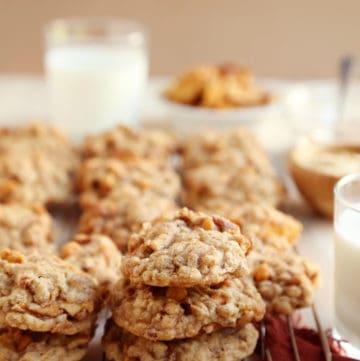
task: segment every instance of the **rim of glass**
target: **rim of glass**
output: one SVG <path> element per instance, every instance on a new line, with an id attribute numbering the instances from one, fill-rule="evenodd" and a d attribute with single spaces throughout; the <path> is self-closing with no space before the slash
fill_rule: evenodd
<path id="1" fill-rule="evenodd" d="M 360 172 L 355 172 L 357 173 L 352 173 L 345 176 L 340 179 L 336 184 L 334 188 L 334 194 L 336 199 L 337 199 L 343 204 L 349 208 L 359 213 L 360 213 L 360 206 L 356 207 L 353 203 L 349 202 L 341 193 L 341 189 L 346 185 L 354 181 L 359 181 L 360 183 Z"/>
<path id="2" fill-rule="evenodd" d="M 67 40 L 67 41 L 84 39 L 89 40 L 108 38 L 115 40 L 120 40 L 133 42 L 137 45 L 142 45 L 147 43 L 148 33 L 146 27 L 141 23 L 137 21 L 124 18 L 120 18 L 103 16 L 97 17 L 77 17 L 57 18 L 52 20 L 45 24 L 44 31 L 46 41 Z M 97 35 L 91 34 L 90 30 L 96 29 L 94 28 L 103 29 L 105 34 Z M 85 32 L 89 30 L 89 34 Z"/>

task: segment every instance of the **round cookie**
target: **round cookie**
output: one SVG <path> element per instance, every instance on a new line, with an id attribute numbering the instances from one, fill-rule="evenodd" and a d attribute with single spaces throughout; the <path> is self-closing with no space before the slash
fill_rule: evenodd
<path id="1" fill-rule="evenodd" d="M 180 189 L 180 181 L 178 176 L 170 166 L 142 160 L 125 163 L 115 158 L 93 158 L 86 161 L 81 168 L 79 175 L 79 188 L 81 192 L 80 201 L 81 205 L 85 208 L 97 206 L 105 201 L 121 199 L 123 195 L 129 194 L 133 194 L 139 197 L 145 193 L 151 193 L 160 198 L 162 197 L 175 201 Z"/>
<path id="2" fill-rule="evenodd" d="M 187 206 L 196 207 L 211 198 L 217 198 L 235 205 L 246 202 L 255 201 L 272 205 L 278 205 L 283 200 L 286 193 L 284 186 L 275 171 L 266 153 L 257 140 L 249 131 L 243 128 L 237 128 L 223 131 L 215 130 L 204 131 L 193 134 L 184 141 L 181 148 L 182 156 L 182 171 L 184 188 L 183 201 Z"/>
<path id="3" fill-rule="evenodd" d="M 164 286 L 189 287 L 196 285 L 206 285 L 220 283 L 230 275 L 239 276 L 247 272 L 247 264 L 245 256 L 250 246 L 250 242 L 241 235 L 238 226 L 223 218 L 216 216 L 208 216 L 202 213 L 196 213 L 185 208 L 178 211 L 168 219 L 151 224 L 144 225 L 141 231 L 130 238 L 129 245 L 129 253 L 124 259 L 122 268 L 124 275 L 134 283 L 143 283 L 148 285 L 164 287 Z"/>
<path id="4" fill-rule="evenodd" d="M 157 161 L 167 161 L 168 157 L 177 149 L 177 140 L 175 136 L 167 132 L 154 129 L 136 129 L 123 126 L 119 126 L 101 134 L 87 137 L 84 142 L 82 149 L 83 157 L 113 157 L 118 158 L 124 161 L 138 159 L 149 159 Z"/>
<path id="5" fill-rule="evenodd" d="M 80 165 L 80 156 L 77 150 L 69 139 L 57 130 L 44 124 L 34 123 L 23 127 L 5 128 L 0 128 L 0 202 L 5 203 L 16 202 L 24 204 L 41 204 L 46 205 L 70 203 L 74 194 L 75 175 Z"/>
<path id="6" fill-rule="evenodd" d="M 121 266 L 122 255 L 113 242 L 106 236 L 95 234 L 91 235 L 77 234 L 74 239 L 63 246 L 60 252 L 61 257 L 65 260 L 79 267 L 81 270 L 95 278 L 98 284 L 102 294 L 106 295 L 109 291 L 110 287 L 121 277 L 120 264 Z"/>
<path id="7" fill-rule="evenodd" d="M 43 253 L 51 253 L 55 252 L 55 246 L 52 241 L 53 237 L 52 220 L 46 209 L 40 206 L 29 206 L 17 204 L 10 204 L 6 205 L 0 205 L 0 250 L 7 248 L 27 253 L 33 251 L 37 251 Z"/>
<path id="8" fill-rule="evenodd" d="M 251 280 L 233 278 L 213 286 L 188 288 L 172 288 L 144 286 L 135 286 L 124 280 L 119 281 L 114 287 L 110 299 L 110 305 L 114 321 L 120 327 L 135 335 L 154 341 L 187 338 L 193 337 L 203 332 L 210 333 L 217 329 L 224 327 L 238 327 L 250 322 L 262 320 L 265 310 L 265 305 Z"/>
<path id="9" fill-rule="evenodd" d="M 150 341 L 130 334 L 120 329 L 110 320 L 107 325 L 105 335 L 103 339 L 103 345 L 107 361 L 170 361 L 191 361 L 195 360 L 200 361 L 237 361 L 242 360 L 253 353 L 258 339 L 258 332 L 252 324 L 248 324 L 240 328 L 229 328 L 216 331 L 211 334 L 203 334 L 191 339 L 177 340 L 166 342 L 157 341 L 157 342 Z"/>
<path id="10" fill-rule="evenodd" d="M 82 360 L 86 353 L 88 344 L 91 338 L 90 334 L 79 334 L 68 336 L 59 334 L 39 333 L 28 331 L 22 331 L 18 329 L 12 329 L 9 328 L 0 330 L 0 361 L 78 361 Z"/>
<path id="11" fill-rule="evenodd" d="M 94 321 L 99 304 L 99 299 L 96 282 L 92 277 L 82 272 L 76 267 L 54 256 L 34 254 L 25 256 L 18 252 L 7 250 L 0 251 L 0 324 L 24 330 L 43 332 L 60 333 L 70 335 L 82 332 L 88 332 Z"/>

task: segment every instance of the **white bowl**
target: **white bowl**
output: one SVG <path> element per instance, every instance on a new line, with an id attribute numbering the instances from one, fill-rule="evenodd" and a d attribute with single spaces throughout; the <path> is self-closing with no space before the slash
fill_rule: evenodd
<path id="1" fill-rule="evenodd" d="M 256 83 L 275 97 L 273 103 L 261 106 L 226 109 L 214 109 L 185 105 L 176 103 L 169 100 L 163 95 L 166 88 L 172 83 L 173 79 L 169 78 L 160 78 L 153 81 L 149 90 L 150 101 L 153 107 L 161 110 L 159 117 L 163 117 L 164 127 L 172 129 L 179 133 L 185 134 L 203 128 L 225 128 L 237 126 L 245 126 L 255 130 L 266 120 L 281 113 L 282 109 L 282 102 L 289 87 L 288 83 L 282 81 L 266 80 L 257 80 Z"/>

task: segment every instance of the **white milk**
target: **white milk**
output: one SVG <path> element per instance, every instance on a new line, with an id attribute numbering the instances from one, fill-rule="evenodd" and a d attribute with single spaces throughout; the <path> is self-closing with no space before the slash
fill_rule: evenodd
<path id="1" fill-rule="evenodd" d="M 345 209 L 338 217 L 335 226 L 335 317 L 336 326 L 342 337 L 349 340 L 355 347 L 360 348 L 360 213 L 350 209 Z"/>
<path id="2" fill-rule="evenodd" d="M 145 49 L 107 44 L 78 44 L 58 46 L 48 49 L 45 60 L 50 101 L 50 110 L 51 120 L 56 124 L 62 127 L 75 136 L 78 136 L 85 132 L 96 132 L 110 127 L 120 122 L 131 124 L 136 123 L 139 113 L 139 108 L 146 84 L 148 70 L 147 57 Z"/>

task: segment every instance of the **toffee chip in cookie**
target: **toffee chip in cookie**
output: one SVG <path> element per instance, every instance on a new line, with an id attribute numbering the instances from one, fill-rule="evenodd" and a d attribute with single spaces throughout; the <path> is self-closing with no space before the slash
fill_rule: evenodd
<path id="1" fill-rule="evenodd" d="M 6 249 L 0 252 L 0 324 L 10 327 L 40 332 L 60 333 L 70 335 L 83 332 L 88 332 L 94 322 L 99 306 L 100 298 L 98 294 L 96 281 L 90 276 L 80 271 L 77 267 L 54 256 L 46 255 L 32 254 L 25 256 L 18 252 Z"/>
<path id="2" fill-rule="evenodd" d="M 136 286 L 125 280 L 119 281 L 113 289 L 110 299 L 110 305 L 115 323 L 120 327 L 135 335 L 154 341 L 190 338 L 202 333 L 211 333 L 218 329 L 226 327 L 240 327 L 252 321 L 259 321 L 263 318 L 265 311 L 265 305 L 251 280 L 234 278 L 228 279 L 217 285 L 191 288 L 178 288 L 154 287 L 142 285 Z"/>
<path id="3" fill-rule="evenodd" d="M 218 216 L 209 216 L 183 208 L 167 219 L 150 224 L 145 224 L 140 232 L 131 236 L 129 243 L 129 254 L 124 257 L 122 269 L 125 276 L 135 283 L 162 287 L 166 286 L 187 287 L 216 284 L 221 282 L 231 275 L 235 277 L 246 274 L 248 270 L 246 256 L 251 244 L 240 232 L 239 227 L 227 220 Z"/>
<path id="4" fill-rule="evenodd" d="M 247 324 L 240 328 L 227 328 L 216 331 L 210 334 L 203 334 L 194 338 L 164 342 L 160 341 L 155 342 L 135 336 L 119 328 L 110 320 L 107 325 L 105 334 L 103 340 L 103 346 L 107 361 L 167 361 L 171 360 L 176 361 L 236 361 L 243 360 L 254 352 L 258 338 L 258 332 L 252 324 Z"/>

